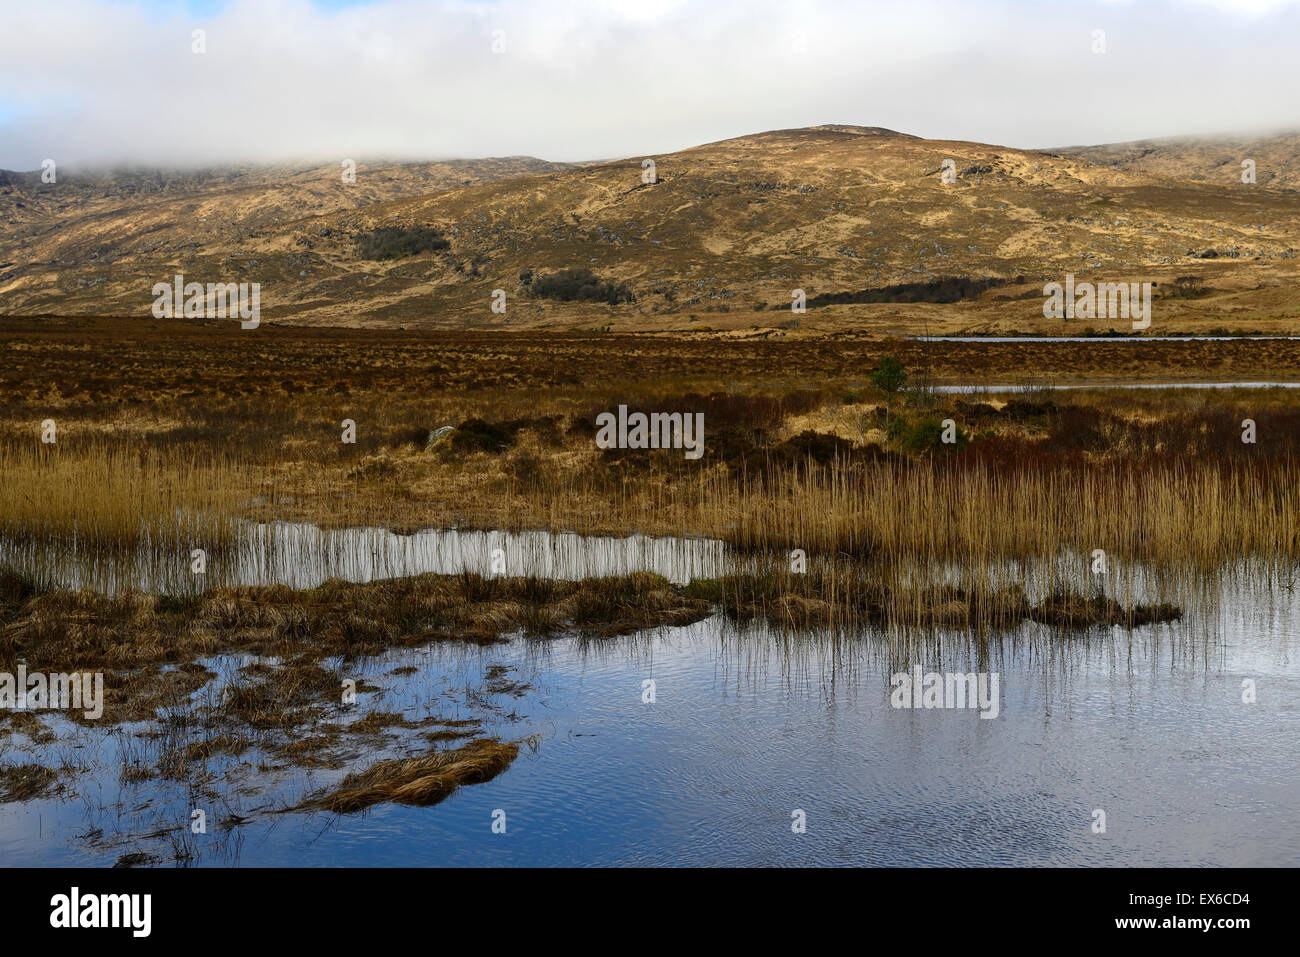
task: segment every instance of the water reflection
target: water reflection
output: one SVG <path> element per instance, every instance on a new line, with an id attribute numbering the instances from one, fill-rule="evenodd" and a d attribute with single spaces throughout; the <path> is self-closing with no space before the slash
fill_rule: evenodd
<path id="1" fill-rule="evenodd" d="M 990 343 L 1132 343 L 1173 342 L 1193 344 L 1199 342 L 1240 341 L 1297 341 L 1300 337 L 1290 336 L 1227 336 L 1198 334 L 1189 336 L 1158 336 L 1136 335 L 1104 336 L 999 336 L 995 335 L 981 336 L 909 336 L 910 341 L 927 342 Z"/>
<path id="2" fill-rule="evenodd" d="M 649 571 L 681 584 L 695 577 L 714 577 L 722 571 L 725 546 L 716 540 L 641 536 L 617 537 L 584 536 L 568 532 L 428 529 L 406 535 L 375 527 L 328 529 L 305 523 L 243 524 L 235 548 L 207 558 L 204 575 L 192 574 L 190 551 L 161 552 L 146 545 L 133 554 L 114 557 L 67 548 L 26 545 L 0 539 L 0 562 L 58 589 L 86 587 L 110 595 L 129 588 L 166 594 L 184 594 L 205 588 L 229 585 L 285 585 L 297 589 L 315 587 L 331 577 L 357 583 L 429 573 L 452 574 L 466 572 L 574 580 Z"/>
<path id="3" fill-rule="evenodd" d="M 1063 383 L 948 385 L 926 386 L 927 390 L 939 394 L 994 394 L 1051 391 L 1090 390 L 1125 390 L 1208 389 L 1261 389 L 1276 388 L 1291 389 L 1300 388 L 1300 382 L 1268 381 L 1224 381 L 1214 382 L 1193 381 L 1189 382 L 1129 382 Z"/>
<path id="4" fill-rule="evenodd" d="M 73 755 L 88 767 L 70 780 L 76 797 L 0 806 L 0 851 L 10 863 L 110 863 L 130 852 L 173 863 L 178 843 L 194 864 L 420 865 L 547 864 L 1294 865 L 1300 862 L 1300 673 L 1293 646 L 1300 629 L 1300 597 L 1282 581 L 1272 590 L 1227 581 L 1207 627 L 1099 628 L 1064 636 L 1034 624 L 990 635 L 943 628 L 925 634 L 841 628 L 795 634 L 764 626 L 741 627 L 719 618 L 612 640 L 523 638 L 489 649 L 446 642 L 353 663 L 372 690 L 360 708 L 481 721 L 481 731 L 512 740 L 540 736 L 503 775 L 428 809 L 383 805 L 362 816 L 278 812 L 301 797 L 404 747 L 399 741 L 345 747 L 340 767 L 263 767 L 259 751 L 212 763 L 203 795 L 179 780 L 123 781 L 123 760 L 149 740 L 145 725 L 117 730 L 60 726 L 59 744 L 41 746 L 15 738 L 6 761 Z M 900 710 L 889 706 L 890 674 L 912 666 L 939 671 L 992 671 L 1000 674 L 1000 713 L 994 721 L 960 710 Z M 197 800 L 216 822 L 237 815 L 244 823 L 195 837 L 184 826 Z M 247 658 L 213 659 L 220 682 L 234 680 Z M 502 807 L 509 815 L 508 841 L 490 833 L 491 812 Z M 505 668 L 513 691 L 484 690 L 484 678 Z M 808 814 L 808 833 L 792 834 L 789 815 L 797 807 Z M 1091 833 L 1095 808 L 1107 811 L 1108 833 Z M 1255 704 L 1241 700 L 1245 678 L 1259 686 Z M 655 680 L 655 703 L 644 701 L 645 680 Z"/>
<path id="5" fill-rule="evenodd" d="M 1168 625 L 1064 631 L 1030 623 L 1006 630 L 846 627 L 796 632 L 721 618 L 604 641 L 571 635 L 481 647 L 451 641 L 322 666 L 348 669 L 362 689 L 357 706 L 327 705 L 303 737 L 378 710 L 420 721 L 472 722 L 472 733 L 531 743 L 505 773 L 428 808 L 387 805 L 344 817 L 285 809 L 379 760 L 428 751 L 427 725 L 366 737 L 339 736 L 317 762 L 291 762 L 267 740 L 206 759 L 200 776 L 156 772 L 164 750 L 181 733 L 201 737 L 223 688 L 247 680 L 255 659 L 225 654 L 202 662 L 216 677 L 153 722 L 106 727 L 41 716 L 46 735 L 0 734 L 0 762 L 58 767 L 64 794 L 0 805 L 0 855 L 11 864 L 111 864 L 123 858 L 154 865 L 814 864 L 1295 865 L 1300 862 L 1300 670 L 1294 647 L 1300 624 L 1295 567 L 1239 560 L 1213 572 L 1179 572 L 1116 560 L 1102 578 L 1080 577 L 1089 556 L 1064 555 L 1051 562 L 981 564 L 984 586 L 1020 585 L 1033 600 L 1063 585 L 1095 587 L 1123 601 L 1176 600 L 1185 617 Z M 726 573 L 734 559 L 719 541 L 460 531 L 331 530 L 283 524 L 248 526 L 236 552 L 210 563 L 208 581 L 310 587 L 332 576 L 356 581 L 426 572 L 490 571 L 498 548 L 508 575 L 573 578 L 651 570 L 678 582 Z M 36 561 L 65 587 L 194 589 L 185 556 L 106 565 L 0 548 L 0 561 Z M 999 715 L 987 721 L 972 710 L 898 709 L 890 705 L 891 675 L 911 670 L 999 675 Z M 974 584 L 962 566 L 920 566 L 895 572 L 930 581 Z M 509 840 L 491 834 L 491 813 L 507 809 Z M 209 832 L 196 836 L 188 826 L 196 806 L 207 812 Z M 1096 808 L 1107 811 L 1108 833 L 1090 831 Z M 807 834 L 789 829 L 794 809 L 807 813 Z M 1244 701 L 1243 682 L 1253 682 L 1257 698 Z"/>

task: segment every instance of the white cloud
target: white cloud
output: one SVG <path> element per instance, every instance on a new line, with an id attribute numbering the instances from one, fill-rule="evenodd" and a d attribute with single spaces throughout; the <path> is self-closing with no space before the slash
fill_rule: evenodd
<path id="1" fill-rule="evenodd" d="M 181 10 L 98 0 L 4 2 L 0 20 L 0 103 L 16 113 L 0 129 L 0 167 L 32 169 L 48 156 L 67 164 L 90 161 L 193 162 L 310 157 L 537 155 L 557 159 L 647 155 L 749 132 L 827 122 L 886 126 L 924 135 L 1033 146 L 1096 142 L 1207 130 L 1300 125 L 1300 4 L 1278 0 L 1153 0 L 1127 3 L 933 0 L 906 3 L 827 0 L 565 0 L 561 2 L 388 0 L 330 11 L 301 0 L 236 0 L 211 17 L 192 18 Z M 190 53 L 191 29 L 207 30 L 207 54 Z M 1106 29 L 1107 53 L 1091 54 L 1091 33 Z M 504 31 L 505 52 L 491 50 L 495 30 Z"/>
<path id="2" fill-rule="evenodd" d="M 1296 5 L 1300 0 L 1189 0 L 1192 2 L 1214 7 L 1227 11 L 1237 13 L 1243 13 L 1253 16 L 1260 16 L 1269 14 L 1287 7 Z"/>

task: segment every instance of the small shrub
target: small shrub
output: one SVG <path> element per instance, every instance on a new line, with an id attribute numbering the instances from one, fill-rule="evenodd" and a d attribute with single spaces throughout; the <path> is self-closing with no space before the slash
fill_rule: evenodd
<path id="1" fill-rule="evenodd" d="M 530 287 L 532 293 L 538 296 L 563 301 L 579 301 L 602 302 L 612 305 L 635 301 L 635 297 L 626 283 L 616 283 L 610 280 L 604 280 L 587 269 L 575 268 L 533 278 Z"/>
<path id="2" fill-rule="evenodd" d="M 940 421 L 926 420 L 913 424 L 901 419 L 897 419 L 890 423 L 888 433 L 891 439 L 897 440 L 900 449 L 907 453 L 915 454 L 930 450 L 947 451 L 954 450 L 959 451 L 965 448 L 969 441 L 969 434 L 958 428 L 956 432 L 956 441 L 950 444 L 940 441 L 944 430 Z"/>
<path id="3" fill-rule="evenodd" d="M 416 226 L 407 228 L 397 227 L 381 227 L 358 236 L 356 240 L 356 254 L 358 258 L 368 260 L 387 260 L 404 258 L 424 252 L 443 250 L 450 248 L 450 244 L 437 229 Z"/>
<path id="4" fill-rule="evenodd" d="M 513 445 L 514 438 L 510 431 L 478 418 L 463 421 L 449 436 L 448 449 L 455 453 L 479 452 L 498 453 Z"/>

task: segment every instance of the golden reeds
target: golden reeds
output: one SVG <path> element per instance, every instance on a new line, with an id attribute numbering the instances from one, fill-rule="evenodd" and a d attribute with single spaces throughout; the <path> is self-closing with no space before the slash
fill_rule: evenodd
<path id="1" fill-rule="evenodd" d="M 461 786 L 489 781 L 508 768 L 518 755 L 518 744 L 491 739 L 476 739 L 455 750 L 438 751 L 426 756 L 380 762 L 361 772 L 349 774 L 333 792 L 303 802 L 296 809 L 318 808 L 337 813 L 353 813 L 380 803 L 394 803 L 423 806 L 439 803 Z"/>
<path id="2" fill-rule="evenodd" d="M 236 542 L 241 521 L 286 516 L 337 525 L 353 522 L 409 528 L 439 526 L 533 528 L 607 534 L 673 534 L 720 539 L 741 553 L 802 550 L 810 558 L 867 560 L 882 567 L 923 568 L 949 563 L 986 573 L 980 584 L 993 590 L 1019 582 L 1013 561 L 1080 567 L 1098 549 L 1112 565 L 1138 562 L 1206 571 L 1245 555 L 1268 563 L 1300 559 L 1300 462 L 1276 450 L 1252 461 L 1219 432 L 1238 418 L 1203 398 L 1169 397 L 1179 417 L 1166 436 L 1202 443 L 1195 455 L 1144 457 L 1152 437 L 1142 424 L 1153 409 L 1141 409 L 1120 447 L 1140 441 L 1138 455 L 1074 450 L 1022 461 L 1035 445 L 1013 446 L 1002 459 L 986 459 L 977 452 L 876 455 L 868 445 L 854 445 L 843 460 L 765 462 L 743 467 L 725 457 L 685 465 L 675 453 L 628 459 L 600 455 L 587 436 L 571 431 L 542 441 L 526 429 L 513 452 L 446 457 L 411 443 L 383 450 L 388 469 L 374 475 L 347 457 L 330 464 L 325 447 L 286 451 L 285 460 L 240 464 L 203 445 L 186 451 L 99 438 L 51 446 L 11 437 L 0 442 L 5 494 L 0 497 L 0 557 L 39 582 L 61 578 L 41 571 L 136 550 L 150 550 L 181 570 L 192 546 L 214 551 Z M 1114 400 L 1089 398 L 1061 415 L 1106 414 L 1109 429 L 1120 419 Z M 531 602 L 537 616 L 524 626 L 543 631 L 563 619 L 562 609 Z M 740 422 L 754 416 L 733 396 L 729 413 Z M 368 626 L 358 618 L 349 632 L 364 646 Z M 1045 587 L 1079 588 L 1068 576 Z M 124 571 L 120 583 L 139 583 Z"/>
<path id="3" fill-rule="evenodd" d="M 864 465 L 851 470 L 815 467 L 783 480 L 737 485 L 721 475 L 712 476 L 698 502 L 676 506 L 684 512 L 697 508 L 701 526 L 743 549 L 803 549 L 809 554 L 841 554 L 893 560 L 989 562 L 996 560 L 1054 559 L 1069 554 L 1104 550 L 1110 559 L 1214 567 L 1240 555 L 1279 560 L 1300 556 L 1300 469 L 1293 463 L 1222 468 L 1212 463 L 1193 463 L 1135 471 L 1125 468 L 1036 471 L 998 471 L 984 466 L 962 467 L 908 462 Z"/>
<path id="4" fill-rule="evenodd" d="M 215 455 L 177 454 L 164 447 L 136 449 L 101 439 L 72 445 L 9 441 L 0 443 L 0 475 L 4 476 L 5 492 L 0 497 L 0 538 L 44 545 L 75 545 L 88 550 L 130 550 L 143 546 L 160 547 L 199 541 L 211 552 L 232 542 L 238 513 L 245 508 L 255 486 L 248 471 Z"/>

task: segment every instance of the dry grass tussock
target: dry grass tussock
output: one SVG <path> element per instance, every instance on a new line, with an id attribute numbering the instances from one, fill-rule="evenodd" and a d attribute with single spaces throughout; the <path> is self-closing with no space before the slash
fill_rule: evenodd
<path id="1" fill-rule="evenodd" d="M 486 782 L 506 770 L 518 755 L 519 744 L 485 738 L 472 741 L 457 749 L 436 752 L 425 756 L 380 762 L 361 772 L 350 774 L 332 792 L 306 800 L 295 809 L 317 808 L 337 813 L 354 813 L 381 803 L 394 803 L 423 806 L 439 803 L 461 786 Z"/>

